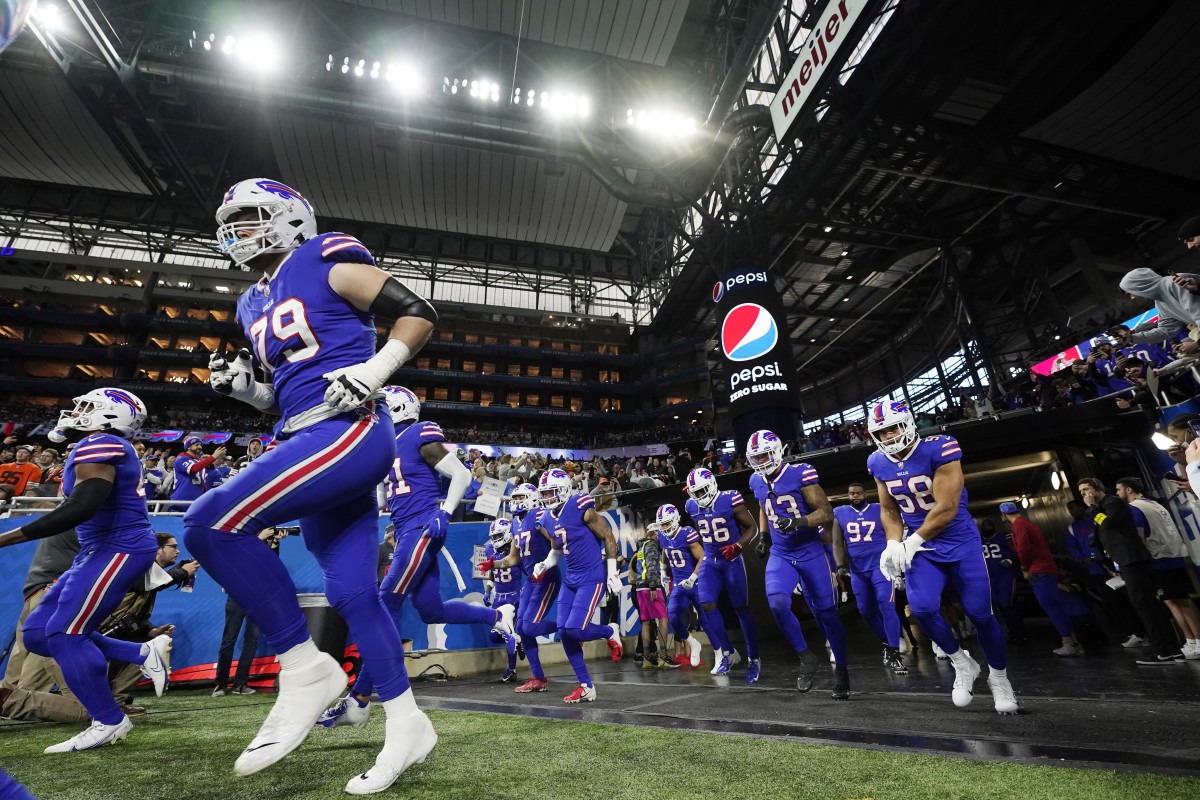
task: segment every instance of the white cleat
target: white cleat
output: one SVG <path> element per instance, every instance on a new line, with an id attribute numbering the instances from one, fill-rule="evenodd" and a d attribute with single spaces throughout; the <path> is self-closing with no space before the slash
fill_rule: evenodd
<path id="1" fill-rule="evenodd" d="M 1052 651 L 1054 655 L 1065 658 L 1076 657 L 1084 653 L 1081 645 L 1077 643 L 1063 643 L 1061 647 Z"/>
<path id="2" fill-rule="evenodd" d="M 340 665 L 334 658 L 322 652 L 303 667 L 279 672 L 279 696 L 257 735 L 237 759 L 234 768 L 235 775 L 245 776 L 256 773 L 280 761 L 302 743 L 323 713 L 347 689 L 347 678 Z"/>
<path id="3" fill-rule="evenodd" d="M 140 667 L 142 674 L 152 681 L 156 696 L 161 697 L 165 690 L 170 673 L 170 662 L 169 655 L 172 648 L 172 638 L 164 633 L 146 643 L 148 650 L 145 661 Z"/>
<path id="4" fill-rule="evenodd" d="M 495 624 L 494 629 L 503 634 L 515 637 L 516 635 L 514 624 L 515 608 L 512 604 L 505 604 L 495 610 L 500 614 L 500 618 Z"/>
<path id="5" fill-rule="evenodd" d="M 129 717 L 125 716 L 120 722 L 114 725 L 106 725 L 96 721 L 86 730 L 66 741 L 46 748 L 42 751 L 46 754 L 83 751 L 93 749 L 108 744 L 114 744 L 126 738 L 133 727 Z"/>
<path id="6" fill-rule="evenodd" d="M 1005 674 L 997 675 L 995 670 L 990 670 L 987 681 L 993 695 L 995 707 L 998 714 L 1005 715 L 1015 715 L 1019 713 L 1019 707 L 1010 683 Z"/>
<path id="7" fill-rule="evenodd" d="M 351 779 L 344 790 L 352 795 L 365 795 L 381 792 L 387 789 L 413 764 L 423 763 L 436 744 L 438 737 L 429 719 L 423 712 L 418 712 L 398 719 L 389 716 L 387 720 L 385 744 L 371 769 Z"/>
<path id="8" fill-rule="evenodd" d="M 316 723 L 316 727 L 331 728 L 348 725 L 358 728 L 362 728 L 368 723 L 371 712 L 370 704 L 360 705 L 357 699 L 351 694 L 347 694 L 336 703 L 324 711 Z"/>
<path id="9" fill-rule="evenodd" d="M 940 648 L 936 642 L 931 642 L 933 651 L 937 660 L 950 660 L 951 657 L 941 648 Z"/>
<path id="10" fill-rule="evenodd" d="M 686 641 L 689 651 L 689 655 L 690 665 L 694 668 L 699 666 L 701 659 L 701 652 L 702 646 L 698 639 L 690 634 Z"/>
<path id="11" fill-rule="evenodd" d="M 732 650 L 727 652 L 728 658 L 728 663 L 730 668 L 742 662 L 742 658 L 736 649 Z"/>
<path id="12" fill-rule="evenodd" d="M 714 665 L 710 673 L 713 675 L 725 675 L 729 670 L 729 662 L 727 653 L 719 649 L 714 649 Z"/>
<path id="13" fill-rule="evenodd" d="M 968 706 L 973 698 L 973 686 L 981 671 L 979 665 L 966 650 L 961 648 L 950 659 L 955 670 L 956 675 L 952 691 L 952 698 L 955 705 L 960 708 Z"/>

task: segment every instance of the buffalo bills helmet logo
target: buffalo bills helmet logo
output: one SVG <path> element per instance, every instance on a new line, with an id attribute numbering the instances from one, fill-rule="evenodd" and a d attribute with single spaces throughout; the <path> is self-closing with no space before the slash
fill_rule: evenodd
<path id="1" fill-rule="evenodd" d="M 732 361 L 747 361 L 765 356 L 777 345 L 779 337 L 778 328 L 771 314 L 762 306 L 752 303 L 743 303 L 730 310 L 723 321 L 721 328 L 721 346 L 726 357 Z"/>
<path id="2" fill-rule="evenodd" d="M 255 185 L 264 191 L 285 198 L 296 199 L 300 201 L 311 214 L 312 210 L 307 201 L 295 190 L 279 182 L 267 180 L 257 181 Z M 231 197 L 227 197 L 226 202 L 230 202 Z M 229 193 L 232 194 L 232 188 Z"/>

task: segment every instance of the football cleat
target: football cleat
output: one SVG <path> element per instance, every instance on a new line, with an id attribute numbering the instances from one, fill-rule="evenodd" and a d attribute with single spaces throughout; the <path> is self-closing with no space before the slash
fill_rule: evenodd
<path id="1" fill-rule="evenodd" d="M 359 702 L 352 694 L 347 694 L 323 712 L 316 722 L 316 727 L 331 728 L 347 725 L 357 728 L 363 728 L 369 720 L 371 712 L 369 703 L 364 705 Z"/>
<path id="2" fill-rule="evenodd" d="M 797 690 L 802 693 L 810 691 L 814 683 L 821 661 L 819 657 L 810 648 L 799 653 L 800 663 L 800 671 L 797 680 Z"/>
<path id="3" fill-rule="evenodd" d="M 145 660 L 140 667 L 142 674 L 152 681 L 156 696 L 161 697 L 165 689 L 170 672 L 170 665 L 169 656 L 172 646 L 172 641 L 170 636 L 163 634 L 145 643 L 148 650 Z"/>
<path id="4" fill-rule="evenodd" d="M 496 609 L 499 615 L 499 617 L 493 629 L 506 639 L 506 643 L 510 638 L 514 640 L 513 648 L 508 651 L 515 652 L 515 632 L 514 623 L 515 607 L 511 604 L 505 604 Z"/>
<path id="5" fill-rule="evenodd" d="M 567 696 L 563 698 L 564 702 L 570 704 L 577 704 L 581 702 L 591 702 L 595 701 L 597 695 L 594 686 L 586 686 L 580 683 L 573 692 Z"/>
<path id="6" fill-rule="evenodd" d="M 702 647 L 698 639 L 690 634 L 686 641 L 688 646 L 690 667 L 695 668 L 701 664 Z"/>
<path id="7" fill-rule="evenodd" d="M 1079 643 L 1063 643 L 1061 647 L 1052 651 L 1055 656 L 1067 658 L 1079 656 L 1083 653 L 1083 649 Z"/>
<path id="8" fill-rule="evenodd" d="M 509 683 L 515 680 L 518 672 L 514 669 L 506 669 L 498 681 L 502 683 Z"/>
<path id="9" fill-rule="evenodd" d="M 279 693 L 275 703 L 258 733 L 238 758 L 234 767 L 235 774 L 244 776 L 256 773 L 276 763 L 298 747 L 311 731 L 323 712 L 346 691 L 347 678 L 339 662 L 327 654 L 320 653 L 301 668 L 279 672 Z"/>
<path id="10" fill-rule="evenodd" d="M 525 652 L 523 644 L 519 638 L 518 638 L 516 642 L 516 654 L 519 660 L 523 661 L 526 659 Z"/>
<path id="11" fill-rule="evenodd" d="M 931 642 L 934 654 L 937 660 L 950 660 L 951 657 L 941 648 L 940 648 L 936 642 Z"/>
<path id="12" fill-rule="evenodd" d="M 992 692 L 997 713 L 1003 715 L 1014 715 L 1019 713 L 1019 707 L 1010 683 L 1005 674 L 999 674 L 994 670 L 990 670 L 987 682 Z"/>
<path id="13" fill-rule="evenodd" d="M 836 664 L 833 668 L 834 684 L 832 690 L 832 698 L 835 700 L 845 700 L 849 698 L 850 694 L 848 671 L 846 665 L 842 664 Z"/>
<path id="14" fill-rule="evenodd" d="M 747 664 L 745 680 L 746 684 L 756 684 L 760 676 L 761 664 L 759 659 L 750 659 Z"/>
<path id="15" fill-rule="evenodd" d="M 615 622 L 608 626 L 612 632 L 606 641 L 613 662 L 619 662 L 623 654 L 623 646 L 619 627 Z"/>
<path id="16" fill-rule="evenodd" d="M 68 740 L 44 749 L 44 754 L 84 751 L 96 748 L 108 744 L 114 744 L 126 738 L 133 726 L 129 718 L 125 715 L 120 722 L 114 725 L 107 725 L 96 721 L 87 729 Z"/>
<path id="17" fill-rule="evenodd" d="M 548 681 L 545 679 L 540 679 L 533 677 L 526 682 L 515 689 L 515 692 L 520 693 L 545 692 L 547 689 Z"/>
<path id="18" fill-rule="evenodd" d="M 350 780 L 344 789 L 348 794 L 363 795 L 381 792 L 389 788 L 411 765 L 423 763 L 436 744 L 438 739 L 431 722 L 425 714 L 418 710 L 401 718 L 388 717 L 386 726 L 385 743 L 372 768 Z"/>
<path id="19" fill-rule="evenodd" d="M 968 706 L 973 698 L 973 686 L 981 671 L 979 665 L 965 649 L 959 649 L 950 660 L 955 670 L 956 675 L 952 691 L 952 698 L 955 705 L 960 708 Z"/>
<path id="20" fill-rule="evenodd" d="M 1135 634 L 1132 634 L 1122 643 L 1122 647 L 1130 648 L 1146 646 L 1148 643 L 1146 639 Z"/>
<path id="21" fill-rule="evenodd" d="M 729 659 L 729 664 L 730 668 L 741 663 L 742 657 L 736 649 L 734 649 L 727 652 Z"/>
<path id="22" fill-rule="evenodd" d="M 885 656 L 884 663 L 886 667 L 892 670 L 893 674 L 900 675 L 905 675 L 909 672 L 902 656 L 897 648 L 887 647 L 885 650 Z"/>
<path id="23" fill-rule="evenodd" d="M 716 663 L 711 673 L 714 675 L 726 675 L 730 670 L 730 660 L 729 653 L 722 651 L 717 651 L 715 658 Z"/>

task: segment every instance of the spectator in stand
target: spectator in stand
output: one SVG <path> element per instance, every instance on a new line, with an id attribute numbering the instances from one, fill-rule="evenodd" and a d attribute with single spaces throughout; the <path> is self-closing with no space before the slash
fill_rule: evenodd
<path id="1" fill-rule="evenodd" d="M 1153 559 L 1136 525 L 1131 506 L 1120 498 L 1107 493 L 1104 484 L 1097 478 L 1085 478 L 1076 485 L 1084 502 L 1089 506 L 1088 513 L 1097 529 L 1097 538 L 1102 548 L 1118 566 L 1131 603 L 1145 628 L 1154 653 L 1135 662 L 1141 665 L 1167 664 L 1186 661 L 1167 619 L 1165 610 L 1156 598 L 1157 590 L 1153 574 Z M 1200 462 L 1200 448 L 1193 442 L 1188 451 L 1190 459 L 1192 451 L 1196 451 L 1195 461 Z"/>
<path id="2" fill-rule="evenodd" d="M 1153 570 L 1158 597 L 1167 607 L 1186 640 L 1182 650 L 1188 660 L 1200 660 L 1200 612 L 1191 599 L 1191 582 L 1187 573 L 1187 549 L 1182 536 L 1166 508 L 1144 496 L 1144 487 L 1140 479 L 1133 477 L 1119 479 L 1115 486 L 1116 493 L 1132 507 L 1135 524 L 1144 537 L 1147 548 L 1154 559 Z"/>
<path id="3" fill-rule="evenodd" d="M 1068 391 L 1071 401 L 1076 404 L 1093 400 L 1108 393 L 1107 385 L 1101 386 L 1103 377 L 1092 363 L 1082 360 L 1075 360 L 1070 366 L 1070 387 Z"/>
<path id="4" fill-rule="evenodd" d="M 263 445 L 262 441 L 259 437 L 255 436 L 248 443 L 246 455 L 242 456 L 236 463 L 236 467 L 239 471 L 246 468 L 252 461 L 260 456 L 263 452 Z"/>
<path id="5" fill-rule="evenodd" d="M 1129 271 L 1120 281 L 1120 288 L 1136 300 L 1140 298 L 1152 300 L 1158 313 L 1158 321 L 1137 327 L 1121 344 L 1153 343 L 1165 340 L 1172 340 L 1186 326 L 1200 324 L 1200 274 L 1181 274 L 1171 277 L 1161 277 L 1150 268 L 1140 268 Z M 1180 355 L 1200 355 L 1200 342 L 1189 341 L 1175 351 Z"/>
<path id="6" fill-rule="evenodd" d="M 216 459 L 225 456 L 226 448 L 222 446 L 216 448 L 212 456 L 204 457 L 202 438 L 191 436 L 184 440 L 184 453 L 177 456 L 174 463 L 175 484 L 170 499 L 180 501 L 193 501 L 199 498 L 205 490 L 205 480 L 204 471 L 213 467 Z M 175 506 L 172 510 L 186 510 L 187 506 Z"/>
<path id="7" fill-rule="evenodd" d="M 156 499 L 160 496 L 160 491 L 163 483 L 164 475 L 163 471 L 160 466 L 160 459 L 157 455 L 151 454 L 145 457 L 143 464 L 144 468 L 143 472 L 146 483 L 146 492 L 148 501 Z"/>
<path id="8" fill-rule="evenodd" d="M 1076 636 L 1070 617 L 1062 605 L 1058 580 L 1058 570 L 1040 528 L 1025 517 L 1015 502 L 1004 502 L 998 508 L 1004 519 L 1011 527 L 1013 545 L 1021 565 L 1023 576 L 1028 580 L 1041 607 L 1045 611 L 1061 637 L 1061 647 L 1052 651 L 1058 657 L 1075 657 L 1083 652 Z"/>
<path id="9" fill-rule="evenodd" d="M 1104 564 L 1104 560 L 1096 541 L 1096 532 L 1092 519 L 1086 515 L 1086 506 L 1079 501 L 1071 500 L 1066 507 L 1074 521 L 1067 528 L 1066 539 L 1067 550 L 1071 559 L 1079 565 L 1080 578 L 1085 587 L 1098 624 L 1110 640 L 1128 648 L 1143 646 L 1147 643 L 1128 600 L 1123 591 L 1110 587 L 1108 581 L 1112 576 Z"/>
<path id="10" fill-rule="evenodd" d="M 1096 337 L 1091 344 L 1092 349 L 1086 360 L 1090 366 L 1099 376 L 1097 384 L 1105 394 L 1120 392 L 1129 389 L 1132 384 L 1124 378 L 1124 365 L 1121 363 L 1125 357 L 1117 353 L 1114 346 L 1107 337 Z"/>
<path id="11" fill-rule="evenodd" d="M 40 483 L 42 478 L 42 468 L 32 461 L 34 450 L 32 445 L 22 444 L 15 449 L 13 462 L 0 465 L 0 484 L 6 483 L 11 484 L 15 487 L 16 496 L 24 496 L 29 485 L 36 485 Z"/>

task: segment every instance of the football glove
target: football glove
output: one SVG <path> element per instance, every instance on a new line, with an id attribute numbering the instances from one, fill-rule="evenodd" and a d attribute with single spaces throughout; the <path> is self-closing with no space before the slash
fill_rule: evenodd
<path id="1" fill-rule="evenodd" d="M 698 579 L 698 573 L 694 572 L 686 578 L 679 582 L 679 586 L 684 589 L 690 590 L 694 587 Z"/>
<path id="2" fill-rule="evenodd" d="M 336 369 L 321 376 L 331 384 L 325 391 L 324 402 L 342 412 L 349 412 L 365 404 L 368 400 L 382 397 L 381 388 L 390 379 L 392 375 L 411 355 L 408 346 L 396 339 L 390 339 L 374 357 L 362 363 Z"/>
<path id="3" fill-rule="evenodd" d="M 886 578 L 893 581 L 903 574 L 905 567 L 905 549 L 903 544 L 894 540 L 888 540 L 884 550 L 881 554 L 880 561 L 880 569 Z"/>
<path id="4" fill-rule="evenodd" d="M 760 558 L 765 558 L 769 552 L 769 545 L 765 538 L 760 538 L 755 547 L 755 553 Z"/>
<path id="5" fill-rule="evenodd" d="M 486 574 L 490 573 L 494 568 L 495 559 L 491 558 L 479 563 L 478 567 L 481 573 Z"/>
<path id="6" fill-rule="evenodd" d="M 218 393 L 247 403 L 262 411 L 270 410 L 275 404 L 273 388 L 270 384 L 258 383 L 253 372 L 251 356 L 248 350 L 240 349 L 232 361 L 228 360 L 224 353 L 211 353 L 208 366 L 210 370 L 209 385 Z"/>
<path id="7" fill-rule="evenodd" d="M 534 565 L 531 575 L 531 581 L 539 584 L 550 567 L 544 562 L 539 562 Z"/>
<path id="8" fill-rule="evenodd" d="M 802 527 L 807 527 L 806 518 L 781 517 L 777 519 L 776 526 L 779 531 L 783 532 L 787 532 L 798 529 Z M 805 520 L 802 526 L 802 520 Z"/>
<path id="9" fill-rule="evenodd" d="M 1005 568 L 1011 568 L 1013 564 L 1012 559 L 1002 559 L 1000 562 L 1001 566 Z"/>
<path id="10" fill-rule="evenodd" d="M 439 541 L 444 540 L 448 531 L 448 526 L 450 519 L 450 514 L 444 510 L 439 508 L 430 518 L 426 524 L 423 533 L 427 537 L 433 541 Z"/>
<path id="11" fill-rule="evenodd" d="M 911 533 L 903 542 L 905 553 L 904 568 L 905 572 L 911 565 L 913 559 L 918 552 L 925 552 L 932 549 L 924 546 L 927 541 L 921 537 Z"/>
<path id="12" fill-rule="evenodd" d="M 839 565 L 836 569 L 835 576 L 837 580 L 841 581 L 850 580 L 850 571 L 846 565 Z"/>
<path id="13" fill-rule="evenodd" d="M 617 563 L 615 558 L 607 559 L 608 574 L 607 581 L 607 588 L 608 592 L 615 596 L 620 596 L 622 584 L 618 570 Z"/>
<path id="14" fill-rule="evenodd" d="M 741 546 L 739 542 L 735 542 L 721 548 L 721 555 L 727 560 L 731 561 L 737 558 L 741 551 Z"/>
<path id="15" fill-rule="evenodd" d="M 483 598 L 483 603 L 485 607 L 491 607 L 494 599 L 494 583 L 489 580 L 483 582 L 484 584 L 485 590 Z"/>

